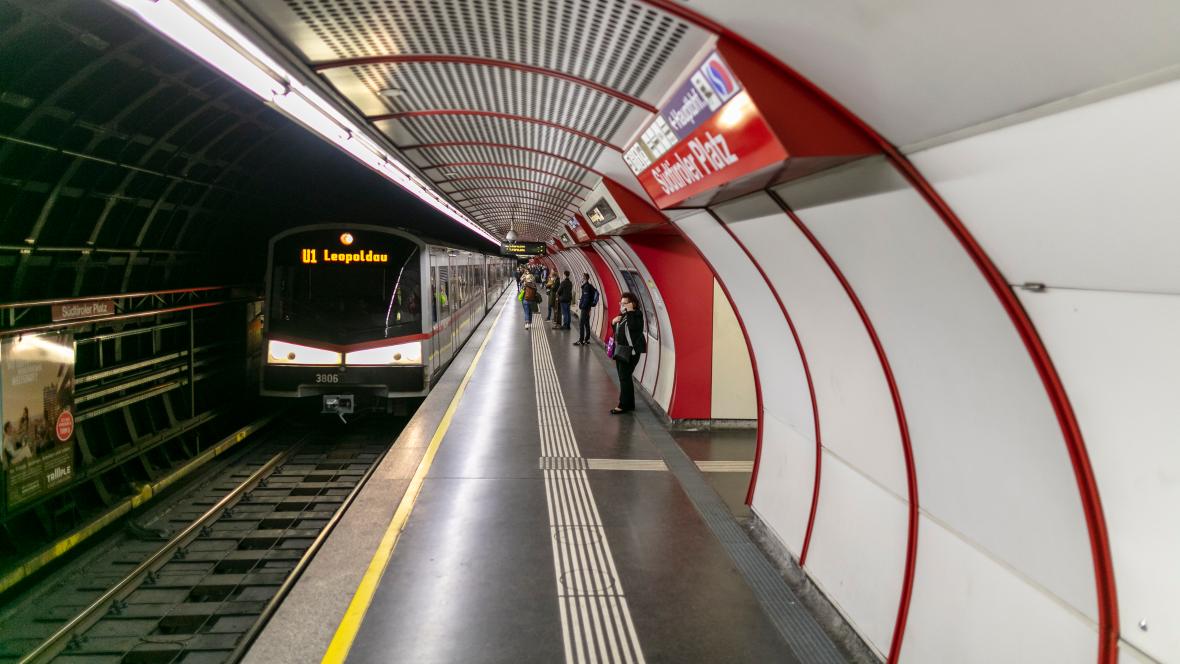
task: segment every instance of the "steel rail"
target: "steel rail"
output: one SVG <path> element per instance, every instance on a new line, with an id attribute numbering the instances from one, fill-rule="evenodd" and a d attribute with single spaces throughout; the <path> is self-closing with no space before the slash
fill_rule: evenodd
<path id="1" fill-rule="evenodd" d="M 205 526 L 223 515 L 225 509 L 235 504 L 240 497 L 252 489 L 270 473 L 293 455 L 307 437 L 306 436 L 294 445 L 276 454 L 245 480 L 133 570 L 122 580 L 89 605 L 37 647 L 22 658 L 19 664 L 31 664 L 48 661 L 68 647 L 72 639 L 99 621 L 116 602 L 131 594 L 145 577 L 154 572 L 171 560 L 171 555 L 198 537 Z"/>
<path id="2" fill-rule="evenodd" d="M 277 590 L 267 603 L 253 624 L 239 639 L 237 645 L 226 660 L 229 664 L 235 664 L 241 660 L 286 598 L 315 556 L 326 542 L 330 535 L 388 453 L 390 446 L 372 463 L 334 513 Z"/>

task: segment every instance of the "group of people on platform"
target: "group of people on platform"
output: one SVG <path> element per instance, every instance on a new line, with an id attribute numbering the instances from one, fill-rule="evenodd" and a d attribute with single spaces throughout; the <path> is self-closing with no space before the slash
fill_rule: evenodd
<path id="1" fill-rule="evenodd" d="M 612 334 L 607 343 L 608 356 L 615 362 L 620 384 L 619 404 L 609 412 L 619 414 L 634 410 L 635 406 L 632 376 L 639 363 L 640 355 L 646 352 L 646 336 L 644 330 L 644 317 L 639 308 L 638 298 L 629 291 L 620 295 L 620 313 L 611 320 Z M 539 313 L 543 291 L 548 304 L 544 321 L 550 321 L 553 329 L 571 330 L 571 307 L 573 303 L 574 288 L 568 270 L 563 272 L 560 279 L 545 268 L 535 266 L 528 268 L 522 267 L 517 273 L 518 291 L 517 299 L 522 303 L 525 329 L 529 329 L 533 323 L 533 313 Z M 590 275 L 583 272 L 578 302 L 579 318 L 579 338 L 572 345 L 581 346 L 590 344 L 592 339 L 590 312 L 599 302 L 599 293 L 590 280 Z"/>

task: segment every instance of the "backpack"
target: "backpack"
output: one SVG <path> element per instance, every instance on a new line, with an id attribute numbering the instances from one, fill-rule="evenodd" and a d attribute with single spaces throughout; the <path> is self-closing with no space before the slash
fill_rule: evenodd
<path id="1" fill-rule="evenodd" d="M 593 307 L 598 305 L 599 301 L 599 292 L 597 289 L 593 289 L 592 292 L 590 306 Z"/>
<path id="2" fill-rule="evenodd" d="M 540 301 L 540 298 L 535 287 L 531 284 L 524 287 L 524 301 L 531 302 L 535 302 Z"/>

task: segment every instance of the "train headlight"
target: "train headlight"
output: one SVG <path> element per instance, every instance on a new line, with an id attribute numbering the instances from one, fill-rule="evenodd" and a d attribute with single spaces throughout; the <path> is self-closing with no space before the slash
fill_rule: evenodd
<path id="1" fill-rule="evenodd" d="M 274 340 L 270 340 L 268 344 L 267 359 L 268 364 L 305 365 L 339 365 L 341 361 L 341 353 L 297 344 Z"/>
<path id="2" fill-rule="evenodd" d="M 406 343 L 361 350 L 347 353 L 345 357 L 345 364 L 353 366 L 422 365 L 422 352 L 420 340 Z"/>

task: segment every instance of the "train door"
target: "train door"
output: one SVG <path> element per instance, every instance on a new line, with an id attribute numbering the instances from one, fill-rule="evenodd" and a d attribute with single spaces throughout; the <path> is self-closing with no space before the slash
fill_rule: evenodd
<path id="1" fill-rule="evenodd" d="M 429 256 L 431 291 L 432 348 L 430 368 L 432 374 L 436 373 L 449 356 L 451 347 L 450 332 L 447 322 L 449 315 L 448 277 L 449 267 L 445 248 L 430 247 L 428 251 Z"/>

